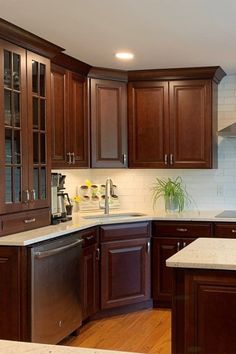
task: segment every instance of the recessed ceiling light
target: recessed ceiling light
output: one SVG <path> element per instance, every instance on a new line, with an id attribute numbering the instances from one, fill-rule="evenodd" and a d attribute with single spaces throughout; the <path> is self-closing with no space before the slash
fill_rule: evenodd
<path id="1" fill-rule="evenodd" d="M 115 54 L 116 58 L 124 60 L 129 60 L 133 59 L 134 55 L 134 54 L 127 52 L 119 52 Z"/>

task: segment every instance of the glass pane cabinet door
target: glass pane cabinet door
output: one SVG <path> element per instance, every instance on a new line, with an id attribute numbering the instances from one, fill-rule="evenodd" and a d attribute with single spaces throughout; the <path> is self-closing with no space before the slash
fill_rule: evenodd
<path id="1" fill-rule="evenodd" d="M 48 97 L 49 93 L 50 67 L 50 61 L 33 53 L 27 53 L 27 64 L 28 86 L 29 119 L 29 129 L 28 133 L 32 146 L 32 152 L 29 163 L 29 174 L 30 196 L 31 204 L 32 208 L 39 207 L 49 206 L 50 180 L 49 152 L 48 135 L 49 101 Z"/>
<path id="2" fill-rule="evenodd" d="M 0 73 L 1 84 L 0 101 L 0 121 L 1 141 L 3 142 L 0 147 L 0 167 L 1 171 L 0 178 L 0 190 L 1 194 L 0 203 L 0 213 L 19 211 L 28 208 L 27 193 L 28 180 L 26 147 L 27 143 L 27 108 L 26 85 L 26 57 L 25 50 L 1 40 L 0 41 L 0 62 L 1 66 Z"/>

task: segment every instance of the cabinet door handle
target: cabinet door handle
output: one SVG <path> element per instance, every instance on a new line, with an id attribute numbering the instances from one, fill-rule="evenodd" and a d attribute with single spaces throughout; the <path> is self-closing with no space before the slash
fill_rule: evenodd
<path id="1" fill-rule="evenodd" d="M 151 243 L 149 240 L 147 243 L 147 253 L 150 254 L 151 247 Z"/>
<path id="2" fill-rule="evenodd" d="M 168 165 L 168 154 L 165 154 L 164 157 L 164 164 L 167 165 Z"/>
<path id="3" fill-rule="evenodd" d="M 98 247 L 96 250 L 96 260 L 99 261 L 100 259 L 100 250 Z"/>
<path id="4" fill-rule="evenodd" d="M 179 232 L 186 232 L 189 230 L 186 228 L 177 228 L 175 229 Z"/>
<path id="5" fill-rule="evenodd" d="M 123 164 L 126 165 L 127 161 L 127 155 L 126 154 L 122 154 L 123 160 Z"/>
<path id="6" fill-rule="evenodd" d="M 180 251 L 180 242 L 177 242 L 177 252 Z"/>
<path id="7" fill-rule="evenodd" d="M 174 158 L 173 154 L 170 154 L 170 165 L 173 165 L 174 163 Z"/>
<path id="8" fill-rule="evenodd" d="M 32 201 L 35 201 L 36 199 L 36 194 L 35 189 L 32 189 L 31 191 L 32 197 Z"/>
<path id="9" fill-rule="evenodd" d="M 24 202 L 26 204 L 29 202 L 30 198 L 29 190 L 28 189 L 24 191 L 24 197 L 25 195 Z"/>
<path id="10" fill-rule="evenodd" d="M 25 219 L 24 222 L 26 224 L 34 223 L 36 220 L 35 218 L 30 218 L 32 219 Z"/>
<path id="11" fill-rule="evenodd" d="M 183 242 L 183 248 L 186 247 L 187 243 L 186 245 L 186 242 Z"/>
<path id="12" fill-rule="evenodd" d="M 68 159 L 68 164 L 71 164 L 71 153 L 69 152 L 67 153 Z"/>
<path id="13" fill-rule="evenodd" d="M 231 231 L 232 233 L 236 233 L 236 229 L 232 229 Z"/>
<path id="14" fill-rule="evenodd" d="M 72 158 L 72 162 L 70 163 L 75 164 L 75 153 L 73 151 L 71 154 Z"/>

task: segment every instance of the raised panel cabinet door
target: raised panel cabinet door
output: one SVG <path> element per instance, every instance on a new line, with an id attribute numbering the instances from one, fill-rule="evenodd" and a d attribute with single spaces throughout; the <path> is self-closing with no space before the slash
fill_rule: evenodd
<path id="1" fill-rule="evenodd" d="M 97 246 L 96 244 L 84 248 L 82 258 L 82 288 L 81 286 L 82 292 L 82 316 L 84 320 L 98 311 L 99 303 L 99 274 L 98 276 L 99 268 L 99 262 L 97 250 Z"/>
<path id="2" fill-rule="evenodd" d="M 166 260 L 180 250 L 195 240 L 196 239 L 190 238 L 192 239 L 186 238 L 181 239 L 175 238 L 152 238 L 152 295 L 154 302 L 154 306 L 161 307 L 172 307 L 173 281 L 172 268 L 166 266 Z"/>
<path id="3" fill-rule="evenodd" d="M 67 150 L 71 153 L 70 158 L 71 160 L 70 167 L 88 167 L 89 164 L 88 159 L 88 126 L 87 103 L 87 87 L 86 78 L 78 74 L 69 71 L 69 114 L 67 118 Z"/>
<path id="4" fill-rule="evenodd" d="M 27 94 L 26 71 L 26 51 L 19 47 L 11 44 L 0 39 L 0 142 L 0 192 L 1 196 L 0 201 L 0 213 L 5 213 L 21 211 L 28 209 L 28 166 L 28 156 L 27 115 Z"/>
<path id="5" fill-rule="evenodd" d="M 127 87 L 126 83 L 114 81 L 91 79 L 90 82 L 91 117 L 91 149 L 92 167 L 115 167 L 120 168 L 127 167 Z"/>
<path id="6" fill-rule="evenodd" d="M 52 63 L 51 72 L 51 126 L 52 130 L 51 137 L 52 164 L 52 168 L 64 167 L 68 167 L 69 159 L 68 152 L 66 146 L 67 143 L 66 132 L 67 127 L 66 126 L 67 121 L 66 120 L 68 113 L 68 74 L 67 70 Z"/>
<path id="7" fill-rule="evenodd" d="M 234 272 L 230 271 L 199 270 L 197 271 L 186 271 L 185 280 L 185 330 L 185 349 L 184 353 L 190 353 L 193 348 L 198 348 L 198 354 L 223 354 L 221 353 L 234 354 L 236 351 L 235 325 L 236 319 L 236 281 Z M 178 336 L 178 328 L 177 333 Z"/>
<path id="8" fill-rule="evenodd" d="M 212 91 L 211 86 L 212 84 L 210 80 L 188 80 L 184 81 L 173 81 L 169 83 L 170 91 L 170 167 L 179 168 L 212 168 L 213 134 L 212 107 Z"/>
<path id="9" fill-rule="evenodd" d="M 129 131 L 128 135 L 129 147 L 129 167 L 153 168 L 168 167 L 169 141 L 169 124 L 168 101 L 168 82 L 136 82 L 128 84 L 128 113 Z"/>
<path id="10" fill-rule="evenodd" d="M 134 239 L 134 240 L 110 242 L 104 243 L 101 244 L 101 309 L 107 309 L 141 302 L 150 299 L 150 240 L 146 239 Z"/>
<path id="11" fill-rule="evenodd" d="M 177 252 L 181 247 L 181 239 L 165 238 L 153 238 L 152 241 L 152 295 L 154 302 L 154 306 L 158 306 L 171 307 L 172 293 L 172 270 L 166 266 L 166 260 Z"/>
<path id="12" fill-rule="evenodd" d="M 27 51 L 27 70 L 28 92 L 28 137 L 29 141 L 28 148 L 29 159 L 28 163 L 29 173 L 29 205 L 31 209 L 41 208 L 50 206 L 50 190 L 51 180 L 50 176 L 51 170 L 51 138 L 50 109 L 50 60 L 33 53 Z"/>

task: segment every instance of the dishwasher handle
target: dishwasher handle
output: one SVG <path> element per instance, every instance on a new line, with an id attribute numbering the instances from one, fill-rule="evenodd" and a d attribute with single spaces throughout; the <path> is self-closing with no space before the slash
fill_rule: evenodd
<path id="1" fill-rule="evenodd" d="M 34 253 L 35 258 L 40 259 L 47 257 L 49 257 L 60 253 L 64 251 L 74 247 L 83 242 L 82 238 L 72 243 L 65 246 L 64 246 L 50 250 L 44 251 L 42 252 L 38 251 Z"/>

